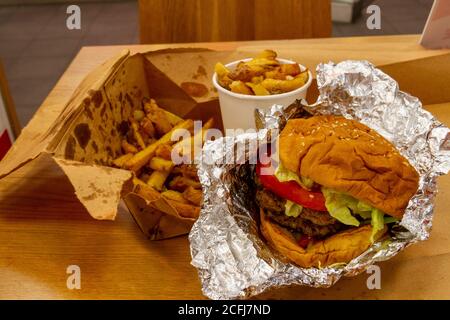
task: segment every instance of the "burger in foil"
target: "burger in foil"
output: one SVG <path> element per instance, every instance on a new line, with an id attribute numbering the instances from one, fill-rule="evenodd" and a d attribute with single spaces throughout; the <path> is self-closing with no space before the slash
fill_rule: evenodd
<path id="1" fill-rule="evenodd" d="M 419 175 L 411 164 L 395 148 L 392 144 L 372 129 L 356 121 L 337 116 L 314 116 L 307 119 L 290 119 L 280 134 L 277 153 L 279 161 L 257 162 L 254 178 L 256 185 L 256 201 L 260 209 L 260 230 L 269 245 L 297 265 L 303 267 L 323 267 L 338 263 L 347 263 L 367 250 L 370 245 L 385 235 L 389 230 L 389 224 L 401 220 L 408 202 L 418 189 Z"/>

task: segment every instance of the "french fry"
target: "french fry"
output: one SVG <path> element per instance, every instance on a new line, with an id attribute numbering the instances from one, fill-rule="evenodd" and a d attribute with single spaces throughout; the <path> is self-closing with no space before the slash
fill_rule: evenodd
<path id="1" fill-rule="evenodd" d="M 251 89 L 245 85 L 245 83 L 241 81 L 233 81 L 229 86 L 231 91 L 235 93 L 250 95 L 253 95 L 253 93 Z"/>
<path id="2" fill-rule="evenodd" d="M 186 188 L 182 195 L 185 199 L 197 206 L 201 206 L 203 199 L 202 191 L 194 188 L 191 186 L 190 186 Z"/>
<path id="3" fill-rule="evenodd" d="M 145 102 L 144 106 L 144 110 L 146 114 L 148 114 L 152 112 L 155 108 L 159 108 L 159 107 L 154 99 L 150 99 L 149 101 Z"/>
<path id="4" fill-rule="evenodd" d="M 133 113 L 133 117 L 135 121 L 139 122 L 143 119 L 145 115 L 143 111 L 141 110 L 135 110 Z"/>
<path id="5" fill-rule="evenodd" d="M 132 153 L 128 153 L 119 157 L 112 161 L 113 165 L 117 167 L 121 168 L 125 165 L 123 164 L 134 156 L 133 155 Z"/>
<path id="6" fill-rule="evenodd" d="M 276 66 L 280 64 L 277 60 L 273 59 L 263 58 L 255 58 L 245 63 L 248 66 L 259 66 L 264 68 L 267 66 Z"/>
<path id="7" fill-rule="evenodd" d="M 264 77 L 262 76 L 256 76 L 251 79 L 251 83 L 256 84 L 257 84 L 263 81 L 264 79 Z"/>
<path id="8" fill-rule="evenodd" d="M 180 176 L 175 176 L 169 183 L 169 188 L 175 190 L 182 192 L 187 188 L 190 186 L 196 189 L 201 189 L 201 185 L 200 182 L 194 180 L 186 177 Z"/>
<path id="9" fill-rule="evenodd" d="M 171 190 L 167 190 L 161 193 L 161 194 L 164 198 L 176 201 L 183 203 L 189 203 L 187 199 L 183 196 L 183 194 L 177 191 Z"/>
<path id="10" fill-rule="evenodd" d="M 215 69 L 221 86 L 235 93 L 250 95 L 258 95 L 258 96 L 283 93 L 294 90 L 302 86 L 307 81 L 308 73 L 301 70 L 300 65 L 296 63 L 281 64 L 276 58 L 278 54 L 272 50 L 264 50 L 257 55 L 252 59 L 246 62 L 240 61 L 233 70 L 229 70 L 221 63 L 216 64 Z M 225 82 L 225 76 L 229 80 Z M 232 82 L 229 81 L 231 78 Z"/>
<path id="11" fill-rule="evenodd" d="M 148 181 L 147 184 L 155 189 L 159 191 L 161 191 L 163 188 L 164 183 L 168 176 L 170 172 L 166 171 L 156 171 L 156 170 L 152 172 Z"/>
<path id="12" fill-rule="evenodd" d="M 209 118 L 205 124 L 203 126 L 201 131 L 202 139 L 202 144 L 204 143 L 207 135 L 207 130 L 211 129 L 212 128 L 214 124 L 214 120 L 213 118 Z M 194 138 L 195 140 L 195 135 Z"/>
<path id="13" fill-rule="evenodd" d="M 171 160 L 167 160 L 156 156 L 152 158 L 151 159 L 149 163 L 149 167 L 154 170 L 170 172 L 174 166 L 174 164 Z"/>
<path id="14" fill-rule="evenodd" d="M 138 152 L 138 149 L 134 146 L 132 144 L 128 143 L 128 141 L 124 139 L 125 140 L 122 140 L 121 146 L 124 152 L 126 152 L 128 154 L 133 154 Z"/>
<path id="15" fill-rule="evenodd" d="M 156 142 L 158 140 L 155 138 L 149 138 L 147 141 L 147 146 L 152 144 Z"/>
<path id="16" fill-rule="evenodd" d="M 142 138 L 144 142 L 145 146 L 146 146 L 154 140 L 154 139 L 147 134 L 147 133 L 142 130 L 142 128 L 140 128 L 139 131 L 138 131 Z"/>
<path id="17" fill-rule="evenodd" d="M 270 59 L 272 60 L 276 58 L 277 57 L 277 53 L 274 51 L 269 49 L 265 49 L 267 50 L 264 50 L 257 55 L 256 58 L 261 58 Z"/>
<path id="18" fill-rule="evenodd" d="M 115 166 L 132 170 L 135 175 L 133 179 L 134 189 L 133 191 L 149 201 L 156 201 L 163 198 L 181 217 L 194 219 L 198 217 L 202 200 L 201 185 L 198 178 L 196 167 L 184 164 L 175 166 L 171 158 L 173 147 L 183 151 L 183 146 L 189 150 L 194 151 L 196 147 L 200 147 L 206 138 L 207 132 L 213 125 L 213 118 L 209 119 L 204 125 L 201 131 L 192 136 L 194 122 L 190 119 L 186 120 L 158 107 L 155 100 L 151 99 L 144 104 L 144 110 L 135 110 L 129 120 L 130 127 L 126 137 L 131 140 L 124 139 L 121 143 L 125 154 L 112 161 Z M 179 129 L 187 130 L 192 134 L 189 138 L 172 142 L 172 135 Z M 166 181 L 170 177 L 175 177 L 170 181 Z M 262 77 L 254 80 L 261 81 Z M 259 69 L 256 65 L 253 69 Z M 185 137 L 182 133 L 181 137 Z"/>
<path id="19" fill-rule="evenodd" d="M 138 179 L 145 183 L 147 183 L 150 177 L 150 174 L 146 172 L 144 172 L 140 174 Z"/>
<path id="20" fill-rule="evenodd" d="M 286 75 L 290 75 L 295 77 L 297 75 L 301 73 L 301 70 L 299 65 L 295 63 L 293 64 L 281 64 L 280 67 L 280 72 Z"/>
<path id="21" fill-rule="evenodd" d="M 223 77 L 228 75 L 230 72 L 230 70 L 221 63 L 219 62 L 217 62 L 214 68 L 214 70 L 217 74 L 219 77 Z"/>
<path id="22" fill-rule="evenodd" d="M 133 131 L 133 135 L 136 141 L 140 147 L 141 149 L 145 149 L 146 145 L 145 146 L 144 140 L 143 138 L 139 132 L 138 124 L 134 121 L 133 122 L 132 120 L 131 125 Z"/>
<path id="23" fill-rule="evenodd" d="M 304 85 L 305 83 L 305 77 L 301 74 L 291 80 L 287 80 L 267 79 L 263 80 L 261 83 L 262 86 L 271 93 L 282 93 L 291 91 L 296 89 Z"/>
<path id="24" fill-rule="evenodd" d="M 222 64 L 223 63 L 217 62 L 214 69 L 217 75 L 217 79 L 220 85 L 226 88 L 228 88 L 231 83 L 233 80 L 229 78 L 230 70 L 226 67 Z"/>
<path id="25" fill-rule="evenodd" d="M 270 92 L 265 88 L 261 85 L 261 83 L 256 84 L 249 82 L 245 84 L 250 87 L 255 95 L 259 96 L 270 95 Z"/>
<path id="26" fill-rule="evenodd" d="M 167 144 L 162 144 L 157 147 L 155 151 L 155 156 L 162 158 L 166 160 L 171 160 L 171 158 L 172 146 L 171 146 Z"/>
<path id="27" fill-rule="evenodd" d="M 135 172 L 141 168 L 154 156 L 156 148 L 160 145 L 165 144 L 172 144 L 175 142 L 170 140 L 173 133 L 178 129 L 182 129 L 191 130 L 193 127 L 193 120 L 188 119 L 183 121 L 174 127 L 167 133 L 158 140 L 137 153 L 130 159 L 124 164 L 125 167 Z"/>
<path id="28" fill-rule="evenodd" d="M 172 129 L 172 126 L 166 115 L 166 112 L 165 112 L 157 105 L 155 100 L 151 99 L 149 103 L 145 104 L 144 106 L 147 116 L 152 122 L 153 123 L 157 133 L 161 136 L 168 132 Z"/>
<path id="29" fill-rule="evenodd" d="M 306 83 L 308 80 L 308 70 L 305 70 L 303 71 L 299 74 L 296 76 L 295 75 L 295 79 L 300 79 L 298 80 L 303 81 L 303 83 Z"/>
<path id="30" fill-rule="evenodd" d="M 165 113 L 163 112 L 155 112 L 155 113 L 147 115 L 147 117 L 149 117 L 153 124 L 159 136 L 163 135 L 170 131 L 172 128 L 172 126 L 167 118 Z"/>
<path id="31" fill-rule="evenodd" d="M 235 70 L 228 74 L 228 76 L 231 80 L 238 81 L 247 82 L 251 81 L 254 77 L 259 77 L 257 76 L 263 75 L 266 70 L 265 66 L 259 65 L 247 65 L 247 63 L 242 63 L 237 66 Z"/>
<path id="32" fill-rule="evenodd" d="M 286 74 L 282 73 L 280 69 L 280 67 L 276 67 L 275 69 L 265 72 L 265 78 L 274 79 L 282 80 L 286 80 Z"/>
<path id="33" fill-rule="evenodd" d="M 139 185 L 143 186 L 147 186 L 147 184 L 142 180 L 136 177 L 133 177 L 133 183 L 136 188 Z"/>
<path id="34" fill-rule="evenodd" d="M 168 120 L 172 126 L 174 126 L 178 124 L 184 120 L 180 117 L 166 110 L 164 110 L 165 113 Z"/>
<path id="35" fill-rule="evenodd" d="M 197 169 L 195 166 L 196 165 L 188 164 L 181 164 L 183 165 L 176 166 L 173 170 L 172 172 L 176 175 L 182 174 L 181 175 L 184 177 L 189 178 L 196 181 L 198 180 Z"/>
<path id="36" fill-rule="evenodd" d="M 155 137 L 155 133 L 156 133 L 155 129 L 151 121 L 148 117 L 144 117 L 142 121 L 141 120 L 140 125 L 143 131 L 151 137 Z"/>
<path id="37" fill-rule="evenodd" d="M 161 195 L 158 191 L 144 183 L 135 177 L 133 180 L 135 187 L 134 192 L 140 195 L 145 199 L 149 201 L 154 201 L 160 199 Z"/>
<path id="38" fill-rule="evenodd" d="M 180 141 L 173 146 L 173 150 L 174 148 L 181 156 L 186 155 L 190 150 L 191 154 L 191 160 L 193 156 L 195 151 L 195 147 L 197 147 L 201 148 L 206 138 L 207 130 L 211 128 L 213 128 L 212 127 L 214 123 L 214 118 L 210 118 L 203 126 L 200 132 L 197 133 L 189 139 L 185 139 Z"/>

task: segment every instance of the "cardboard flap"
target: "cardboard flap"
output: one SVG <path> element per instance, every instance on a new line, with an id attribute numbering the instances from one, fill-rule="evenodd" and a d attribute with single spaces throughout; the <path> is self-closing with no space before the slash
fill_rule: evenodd
<path id="1" fill-rule="evenodd" d="M 144 65 L 146 78 L 148 83 L 150 97 L 156 100 L 161 107 L 173 113 L 183 117 L 196 106 L 196 102 L 178 86 L 164 73 L 160 70 L 154 64 L 147 60 L 146 60 Z"/>
<path id="2" fill-rule="evenodd" d="M 143 70 L 143 63 L 144 59 L 142 55 L 138 54 L 129 57 L 118 66 L 114 72 L 108 74 L 108 79 L 100 86 L 90 90 L 81 102 L 78 109 L 77 116 L 72 118 L 66 125 L 63 136 L 55 137 L 53 145 L 55 146 L 54 153 L 59 158 L 78 161 L 89 164 L 110 165 L 111 161 L 122 154 L 121 142 L 128 128 L 128 120 L 131 116 L 135 106 L 140 104 L 143 98 L 148 96 L 148 87 Z"/>
<path id="3" fill-rule="evenodd" d="M 4 158 L 0 163 L 0 179 L 30 161 L 36 158 L 41 152 L 53 150 L 52 144 L 58 143 L 57 136 L 63 136 L 68 123 L 77 117 L 77 111 L 87 92 L 93 88 L 98 87 L 102 84 L 112 71 L 129 55 L 129 51 L 127 50 L 105 62 L 100 66 L 89 73 L 76 90 L 65 106 L 49 104 L 46 108 L 40 108 L 26 127 L 22 131 L 15 143 Z"/>
<path id="4" fill-rule="evenodd" d="M 204 49 L 188 52 L 174 50 L 161 52 L 158 51 L 146 54 L 146 58 L 163 74 L 179 88 L 185 91 L 187 95 L 191 97 L 195 102 L 200 103 L 206 102 L 217 98 L 217 93 L 211 81 L 214 71 L 214 67 L 217 62 L 228 63 L 237 60 L 249 57 L 248 54 L 236 51 L 211 51 Z M 193 94 L 195 90 L 189 90 L 191 86 L 197 87 L 202 85 L 205 94 L 200 96 Z"/>
<path id="5" fill-rule="evenodd" d="M 119 202 L 121 198 L 121 191 L 125 183 L 133 177 L 130 171 L 102 166 L 86 165 L 80 162 L 54 158 L 56 162 L 61 168 L 67 176 L 74 187 L 76 196 L 86 208 L 92 217 L 101 220 L 114 220 L 117 213 Z"/>
<path id="6" fill-rule="evenodd" d="M 436 104 L 450 101 L 450 92 L 449 88 L 450 82 L 450 54 L 446 54 L 409 61 L 380 66 L 379 69 L 386 73 L 398 82 L 401 90 L 407 92 L 420 99 L 423 105 Z"/>
<path id="7" fill-rule="evenodd" d="M 156 240 L 169 238 L 185 234 L 189 232 L 195 219 L 190 219 L 179 217 L 174 209 L 162 198 L 152 201 L 148 201 L 136 194 L 131 193 L 124 196 L 124 201 L 143 233 L 152 240 Z"/>

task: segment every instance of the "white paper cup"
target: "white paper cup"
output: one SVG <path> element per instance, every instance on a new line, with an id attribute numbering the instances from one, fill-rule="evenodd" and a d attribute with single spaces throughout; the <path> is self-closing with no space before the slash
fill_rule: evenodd
<path id="1" fill-rule="evenodd" d="M 298 99 L 306 98 L 307 90 L 312 81 L 312 74 L 308 69 L 308 81 L 301 87 L 289 92 L 278 94 L 263 96 L 256 96 L 234 93 L 222 87 L 217 80 L 217 75 L 215 72 L 212 79 L 213 84 L 218 91 L 219 100 L 224 129 L 254 129 L 255 125 L 254 114 L 256 109 L 270 109 L 271 106 L 277 104 L 286 107 Z M 249 61 L 253 58 L 243 59 L 229 63 L 225 65 L 229 70 L 234 70 L 238 63 L 242 61 Z M 296 62 L 286 59 L 276 59 L 283 64 L 291 64 Z M 301 70 L 307 70 L 303 65 L 299 64 Z"/>

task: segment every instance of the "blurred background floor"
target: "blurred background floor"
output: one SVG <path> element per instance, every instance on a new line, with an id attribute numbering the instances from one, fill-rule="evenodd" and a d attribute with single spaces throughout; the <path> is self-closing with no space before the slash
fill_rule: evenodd
<path id="1" fill-rule="evenodd" d="M 97 45 L 132 44 L 139 43 L 138 10 L 137 1 L 104 2 L 97 3 L 80 3 L 81 13 L 81 30 L 70 30 L 66 29 L 67 4 L 0 6 L 0 57 L 6 69 L 6 73 L 21 125 L 25 126 L 82 46 Z M 434 0 L 375 0 L 371 2 L 380 6 L 381 10 L 381 30 L 369 30 L 366 26 L 367 15 L 364 13 L 351 24 L 337 23 L 333 24 L 333 37 L 340 37 L 366 35 L 413 34 L 421 33 L 432 4 Z"/>

